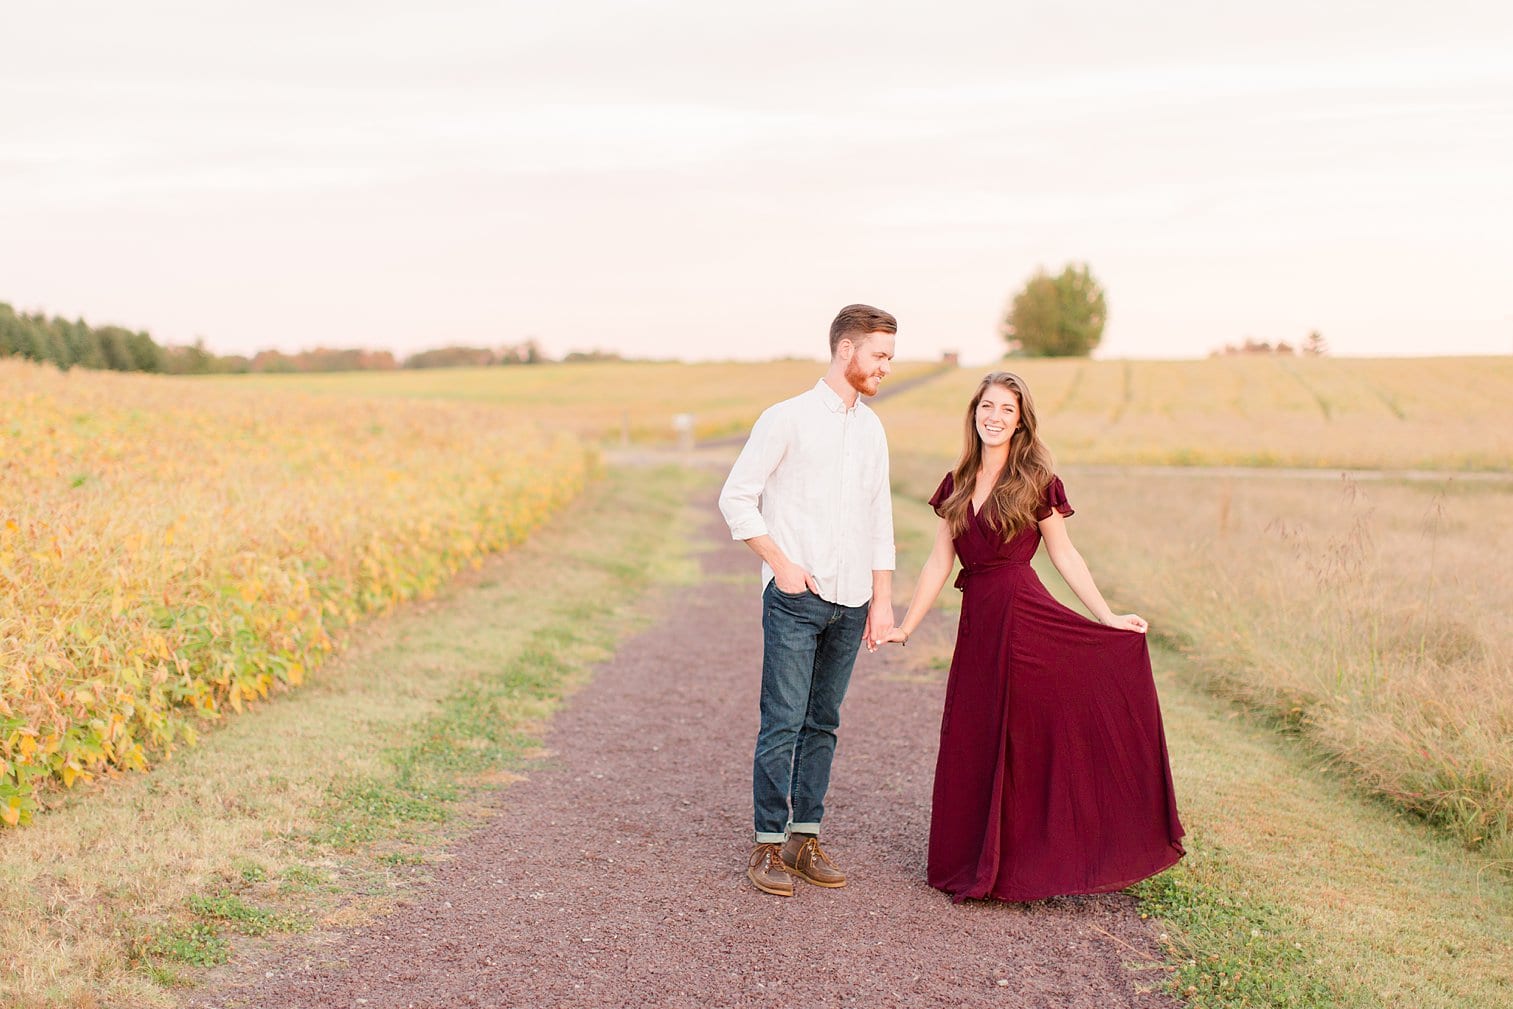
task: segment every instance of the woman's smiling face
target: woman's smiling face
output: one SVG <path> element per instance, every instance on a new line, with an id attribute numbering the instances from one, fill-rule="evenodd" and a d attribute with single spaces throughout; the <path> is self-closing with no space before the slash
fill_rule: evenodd
<path id="1" fill-rule="evenodd" d="M 978 404 L 975 416 L 976 430 L 985 448 L 1007 445 L 1019 425 L 1020 404 L 1017 396 L 1009 387 L 997 384 L 988 386 Z"/>

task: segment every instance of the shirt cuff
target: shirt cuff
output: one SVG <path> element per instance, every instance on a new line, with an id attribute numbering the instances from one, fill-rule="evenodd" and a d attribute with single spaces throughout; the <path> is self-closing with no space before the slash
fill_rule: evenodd
<path id="1" fill-rule="evenodd" d="M 742 541 L 768 534 L 767 526 L 761 516 L 756 516 L 730 523 L 732 539 Z"/>
<path id="2" fill-rule="evenodd" d="M 872 570 L 896 570 L 896 549 L 891 543 L 885 547 L 881 546 L 874 547 L 872 562 Z"/>

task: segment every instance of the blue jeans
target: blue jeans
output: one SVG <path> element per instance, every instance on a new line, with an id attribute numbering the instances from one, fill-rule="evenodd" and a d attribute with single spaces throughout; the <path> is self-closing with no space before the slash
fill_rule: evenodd
<path id="1" fill-rule="evenodd" d="M 835 747 L 840 708 L 861 642 L 868 606 L 849 607 L 829 602 L 807 591 L 794 596 L 780 591 L 772 579 L 763 593 L 764 653 L 760 701 L 761 723 L 755 751 L 753 782 L 756 842 L 782 842 L 789 830 L 818 835 Z"/>

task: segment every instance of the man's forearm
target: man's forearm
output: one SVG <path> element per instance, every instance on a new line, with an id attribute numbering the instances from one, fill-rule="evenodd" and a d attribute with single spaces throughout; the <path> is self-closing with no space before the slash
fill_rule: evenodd
<path id="1" fill-rule="evenodd" d="M 769 534 L 762 534 L 744 540 L 747 546 L 765 563 L 774 571 L 782 570 L 791 562 Z"/>

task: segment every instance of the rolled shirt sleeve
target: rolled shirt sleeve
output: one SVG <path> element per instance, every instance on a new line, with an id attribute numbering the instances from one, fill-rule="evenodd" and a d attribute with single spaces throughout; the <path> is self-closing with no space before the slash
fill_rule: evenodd
<path id="1" fill-rule="evenodd" d="M 746 540 L 770 533 L 760 510 L 759 502 L 768 479 L 782 460 L 785 447 L 777 429 L 781 426 L 781 417 L 770 408 L 758 418 L 747 441 L 730 472 L 719 496 L 719 507 L 734 540 Z"/>

